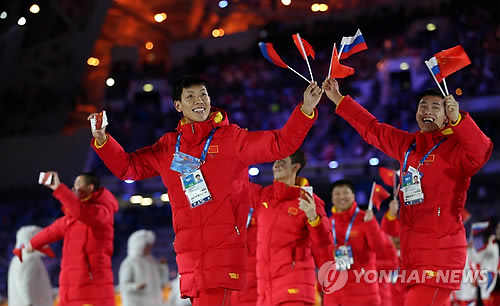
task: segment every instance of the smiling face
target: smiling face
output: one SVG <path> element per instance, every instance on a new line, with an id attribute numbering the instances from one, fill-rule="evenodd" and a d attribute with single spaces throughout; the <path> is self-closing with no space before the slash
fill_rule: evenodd
<path id="1" fill-rule="evenodd" d="M 210 110 L 210 98 L 207 90 L 205 86 L 200 84 L 201 85 L 195 85 L 182 89 L 181 97 L 180 101 L 174 101 L 174 104 L 177 111 L 183 113 L 184 118 L 186 118 L 189 123 L 196 122 L 203 122 L 208 118 Z"/>
<path id="2" fill-rule="evenodd" d="M 355 196 L 353 192 L 349 186 L 345 185 L 337 185 L 332 191 L 332 202 L 338 212 L 343 212 L 348 210 L 352 205 L 355 200 Z"/>
<path id="3" fill-rule="evenodd" d="M 420 128 L 423 132 L 433 132 L 438 130 L 445 126 L 447 122 L 447 117 L 445 113 L 444 103 L 443 98 L 436 96 L 425 95 L 420 101 L 417 109 L 416 118 L 418 124 Z"/>

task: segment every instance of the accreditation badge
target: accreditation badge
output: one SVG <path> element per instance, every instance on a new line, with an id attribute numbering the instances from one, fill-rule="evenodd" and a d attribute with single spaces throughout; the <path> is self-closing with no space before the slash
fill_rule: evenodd
<path id="1" fill-rule="evenodd" d="M 336 269 L 340 270 L 341 271 L 350 269 L 354 262 L 352 251 L 352 247 L 349 245 L 342 245 L 337 248 L 334 255 L 336 264 Z"/>
<path id="2" fill-rule="evenodd" d="M 191 173 L 180 176 L 184 192 L 190 204 L 191 208 L 195 208 L 200 206 L 212 200 L 212 198 L 205 181 L 201 170 L 197 169 L 197 170 Z"/>
<path id="3" fill-rule="evenodd" d="M 422 175 L 416 168 L 410 167 L 408 172 L 404 173 L 402 177 L 402 185 L 401 190 L 403 193 L 404 205 L 413 205 L 422 203 L 424 200 L 424 195 L 422 190 L 421 181 Z"/>

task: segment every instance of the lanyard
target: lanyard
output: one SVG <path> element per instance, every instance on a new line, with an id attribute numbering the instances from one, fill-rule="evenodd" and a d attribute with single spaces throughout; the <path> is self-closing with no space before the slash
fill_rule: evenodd
<path id="1" fill-rule="evenodd" d="M 419 161 L 419 166 L 416 168 L 418 169 L 420 165 L 422 165 L 431 153 L 432 152 L 443 142 L 448 138 L 444 138 L 434 146 L 430 151 L 425 154 L 423 158 Z M 402 171 L 404 172 L 406 171 L 407 162 L 410 152 L 416 147 L 416 143 L 413 143 L 411 147 L 409 148 L 405 154 L 405 157 Z"/>
<path id="2" fill-rule="evenodd" d="M 248 216 L 246 224 L 246 228 L 248 228 L 251 220 L 252 215 L 254 211 L 254 208 L 250 208 L 248 215 Z"/>
<path id="3" fill-rule="evenodd" d="M 356 207 L 355 211 L 351 219 L 346 232 L 344 244 L 347 245 L 352 227 L 355 219 L 359 211 L 359 207 Z M 335 228 L 335 218 L 332 218 L 332 231 L 334 240 L 334 244 L 335 248 L 337 246 L 337 242 Z"/>
<path id="4" fill-rule="evenodd" d="M 203 164 L 204 160 L 205 161 L 209 146 L 215 132 L 217 128 L 214 128 L 209 134 L 200 158 L 200 164 Z M 177 140 L 175 148 L 176 153 L 179 152 L 181 135 L 183 134 L 179 134 Z"/>

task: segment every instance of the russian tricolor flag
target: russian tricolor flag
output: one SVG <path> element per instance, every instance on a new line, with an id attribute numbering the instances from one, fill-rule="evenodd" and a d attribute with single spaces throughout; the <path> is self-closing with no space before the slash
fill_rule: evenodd
<path id="1" fill-rule="evenodd" d="M 484 231 L 489 228 L 489 222 L 487 221 L 483 221 L 485 222 L 476 222 L 471 225 L 471 229 L 473 234 L 478 234 Z"/>
<path id="2" fill-rule="evenodd" d="M 285 68 L 289 68 L 289 67 L 279 56 L 275 50 L 272 43 L 267 43 L 261 42 L 258 44 L 262 54 L 267 60 L 280 67 Z"/>
<path id="3" fill-rule="evenodd" d="M 349 56 L 353 54 L 361 51 L 367 49 L 367 46 L 363 36 L 360 30 L 358 29 L 355 35 L 350 37 L 343 37 L 341 42 L 341 46 L 340 53 L 341 51 L 340 59 L 344 59 L 349 57 Z"/>
<path id="4" fill-rule="evenodd" d="M 441 72 L 439 67 L 438 62 L 435 56 L 426 61 L 425 62 L 425 63 L 431 71 L 435 78 L 438 83 L 442 82 L 443 76 L 442 78 Z"/>

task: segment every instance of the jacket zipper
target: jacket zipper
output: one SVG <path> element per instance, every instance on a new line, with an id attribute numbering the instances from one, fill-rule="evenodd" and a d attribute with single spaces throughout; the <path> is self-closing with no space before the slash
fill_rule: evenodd
<path id="1" fill-rule="evenodd" d="M 437 214 L 437 216 L 440 216 L 440 207 L 438 207 Z"/>
<path id="2" fill-rule="evenodd" d="M 238 235 L 240 235 L 240 232 L 237 226 L 238 225 L 235 225 L 235 229 Z"/>

